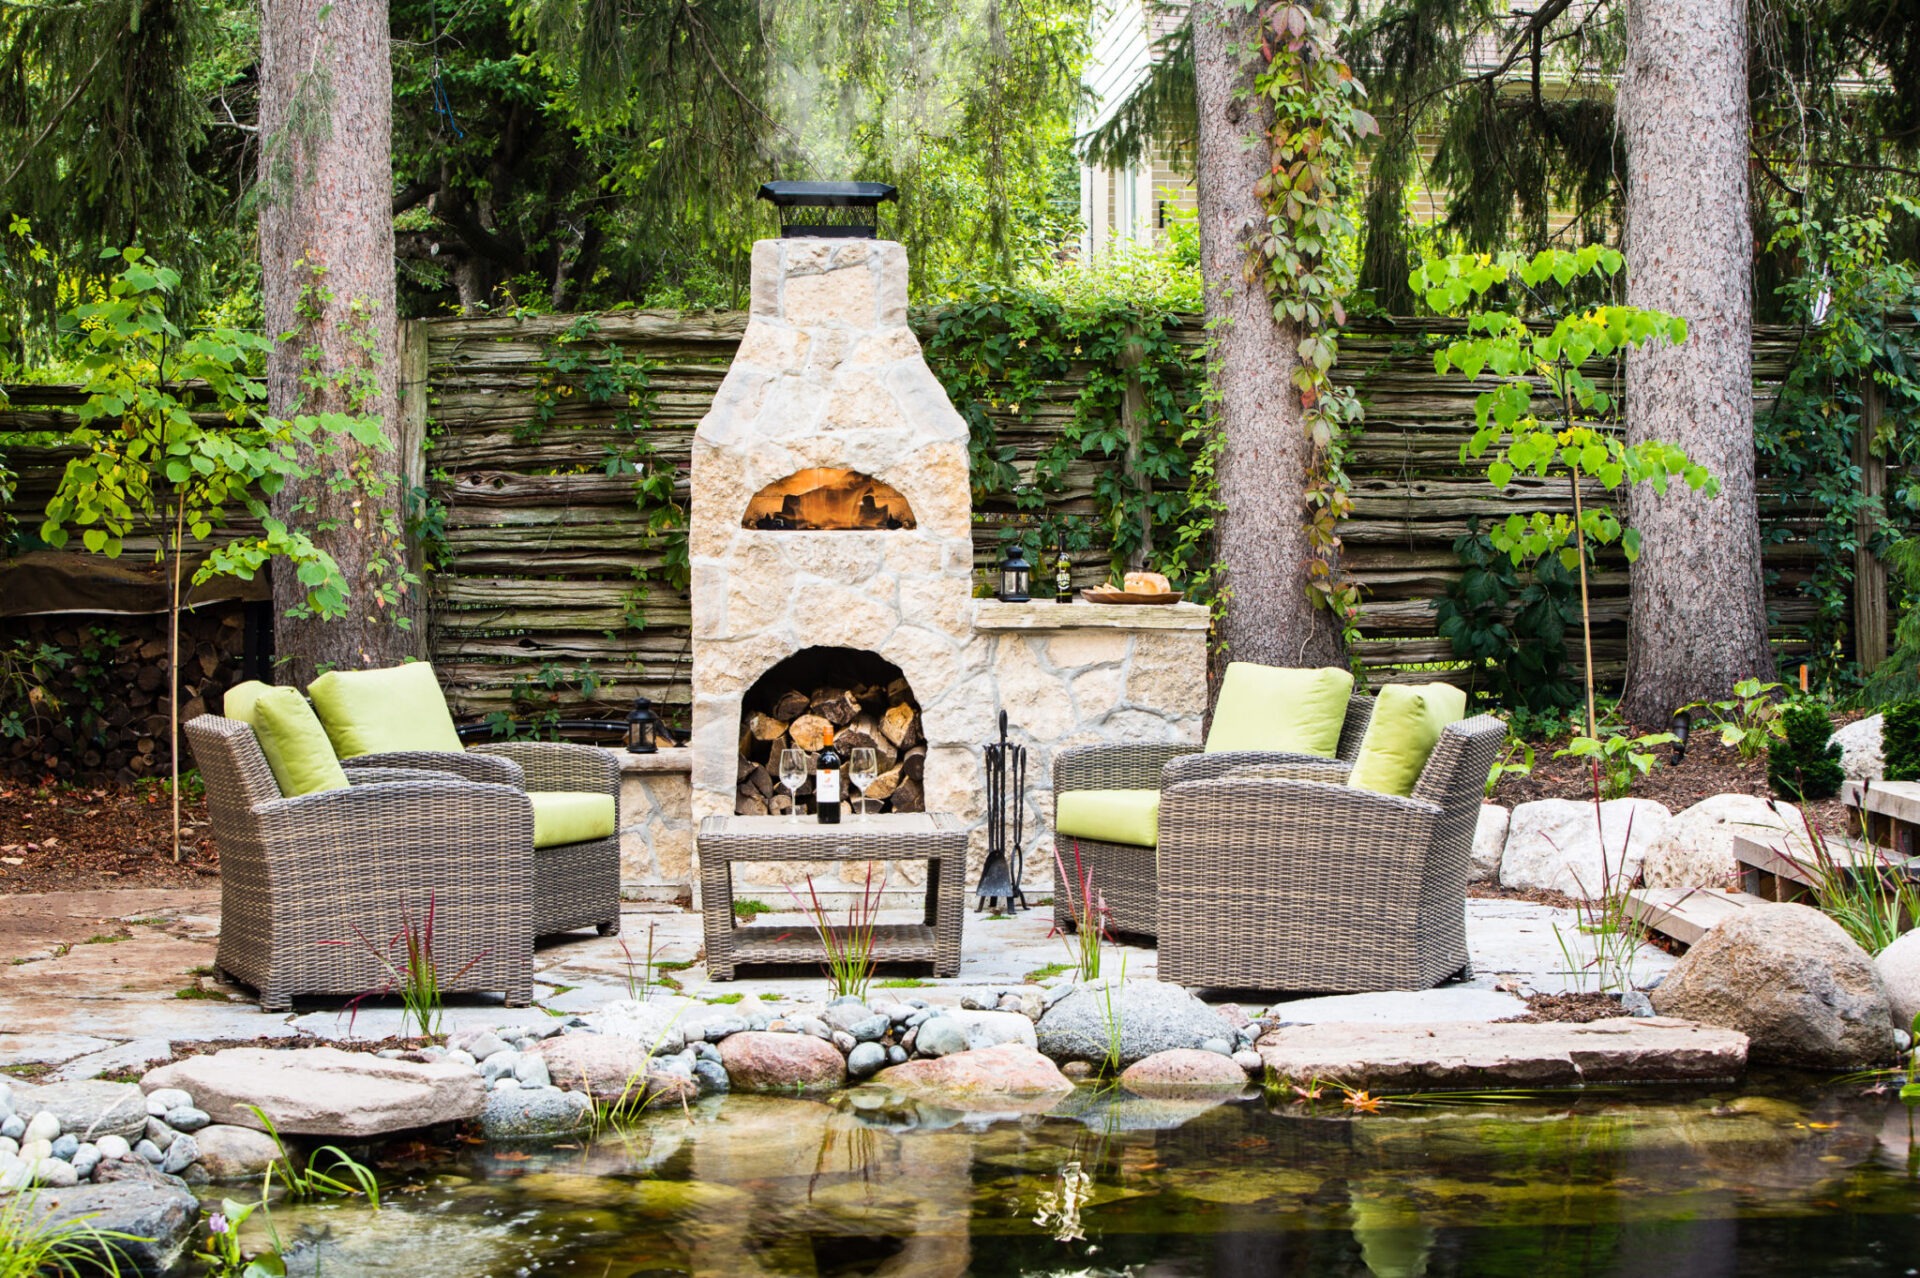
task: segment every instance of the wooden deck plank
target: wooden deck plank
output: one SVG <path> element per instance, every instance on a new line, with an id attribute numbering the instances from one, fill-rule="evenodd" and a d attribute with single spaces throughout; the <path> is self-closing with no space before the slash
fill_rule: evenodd
<path id="1" fill-rule="evenodd" d="M 1817 861 L 1812 851 L 1797 840 L 1784 848 L 1780 843 L 1743 835 L 1735 838 L 1733 852 L 1735 859 L 1743 865 L 1766 874 L 1772 874 L 1805 887 L 1812 887 L 1819 877 Z M 1908 877 L 1920 877 L 1920 858 L 1909 858 L 1856 836 L 1830 836 L 1825 841 L 1827 856 L 1837 866 L 1860 870 L 1873 869 L 1904 872 Z"/>
<path id="2" fill-rule="evenodd" d="M 1764 899 L 1746 893 L 1707 888 L 1640 888 L 1627 893 L 1628 914 L 1644 926 L 1689 946 L 1696 943 L 1712 927 L 1746 908 L 1767 903 Z"/>
<path id="3" fill-rule="evenodd" d="M 1911 824 L 1920 824 L 1920 782 L 1904 781 L 1874 781 L 1870 783 L 1849 779 L 1843 783 L 1840 797 L 1847 807 L 1859 809 Z"/>

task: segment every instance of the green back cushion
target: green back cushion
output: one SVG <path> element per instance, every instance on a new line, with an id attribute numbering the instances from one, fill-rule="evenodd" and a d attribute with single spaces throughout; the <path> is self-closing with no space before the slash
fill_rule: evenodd
<path id="1" fill-rule="evenodd" d="M 1349 781 L 1354 787 L 1391 795 L 1410 796 L 1431 753 L 1446 726 L 1466 716 L 1466 693 L 1450 684 L 1436 683 L 1424 685 L 1387 685 L 1376 694 L 1373 712 Z"/>
<path id="2" fill-rule="evenodd" d="M 1329 758 L 1335 756 L 1354 679 L 1349 670 L 1336 668 L 1288 669 L 1235 661 L 1226 668 L 1205 746 L 1206 751 L 1266 751 L 1300 753 Z"/>
<path id="3" fill-rule="evenodd" d="M 266 688 L 255 697 L 252 706 L 254 732 L 283 796 L 290 797 L 350 786 L 326 733 L 306 699 L 294 688 Z"/>
<path id="4" fill-rule="evenodd" d="M 259 681 L 249 680 L 233 686 L 224 695 L 222 702 L 223 717 L 251 724 L 255 724 L 254 707 L 261 694 L 272 690 L 271 686 Z"/>
<path id="5" fill-rule="evenodd" d="M 307 691 L 340 759 L 398 751 L 460 752 L 464 750 L 431 664 L 410 663 L 386 669 L 355 671 L 331 671 L 314 680 Z"/>
<path id="6" fill-rule="evenodd" d="M 593 792 L 543 791 L 528 793 L 534 815 L 534 845 L 536 849 L 612 837 L 616 827 L 616 804 L 611 794 Z"/>
<path id="7" fill-rule="evenodd" d="M 1056 837 L 1062 841 L 1077 838 L 1147 847 L 1156 847 L 1160 791 L 1156 789 L 1137 790 L 1080 790 L 1061 793 L 1058 798 L 1055 820 Z"/>

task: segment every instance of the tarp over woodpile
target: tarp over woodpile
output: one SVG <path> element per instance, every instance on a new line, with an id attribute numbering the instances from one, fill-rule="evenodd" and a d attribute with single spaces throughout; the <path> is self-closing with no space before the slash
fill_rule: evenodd
<path id="1" fill-rule="evenodd" d="M 0 618 L 59 613 L 120 614 L 152 614 L 168 611 L 172 566 L 143 557 L 112 559 L 89 552 L 42 550 L 0 560 Z M 270 585 L 262 572 L 249 581 L 224 576 L 188 590 L 188 607 L 238 600 L 255 601 L 271 599 Z M 182 569 L 189 581 L 204 556 L 188 556 Z"/>

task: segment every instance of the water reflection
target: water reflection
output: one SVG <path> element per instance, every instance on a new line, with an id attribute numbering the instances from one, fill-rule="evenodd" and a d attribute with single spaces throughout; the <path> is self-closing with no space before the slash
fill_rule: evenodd
<path id="1" fill-rule="evenodd" d="M 763 1275 L 1345 1275 L 1521 1275 L 1903 1273 L 1920 1250 L 1913 1128 L 1896 1099 L 1793 1085 L 1738 1093 L 1591 1092 L 1510 1101 L 1392 1106 L 1380 1116 L 1244 1101 L 1153 1100 L 1086 1088 L 1029 1113 L 1017 1105 L 990 1115 L 921 1103 L 870 1088 L 830 1101 L 742 1096 L 657 1116 L 581 1148 L 388 1152 L 385 1167 L 410 1183 L 377 1218 L 360 1208 L 281 1209 L 277 1222 L 326 1273 L 398 1274 Z"/>

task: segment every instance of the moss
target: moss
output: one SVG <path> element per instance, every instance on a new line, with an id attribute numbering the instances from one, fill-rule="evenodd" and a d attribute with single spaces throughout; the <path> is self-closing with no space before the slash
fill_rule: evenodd
<path id="1" fill-rule="evenodd" d="M 705 1003 L 716 1005 L 730 1005 L 740 1003 L 745 996 L 737 991 L 727 994 L 706 998 Z"/>
<path id="2" fill-rule="evenodd" d="M 1024 978 L 1027 983 L 1037 983 L 1072 970 L 1072 966 L 1062 962 L 1052 962 L 1026 973 Z"/>
<path id="3" fill-rule="evenodd" d="M 228 1001 L 227 996 L 219 991 L 206 989 L 196 984 L 177 990 L 174 995 L 175 999 L 190 1000 Z"/>
<path id="4" fill-rule="evenodd" d="M 733 912 L 736 919 L 743 923 L 749 922 L 757 916 L 773 912 L 772 907 L 759 900 L 749 898 L 737 900 L 733 903 Z"/>
<path id="5" fill-rule="evenodd" d="M 904 989 L 928 987 L 932 982 L 917 978 L 895 978 L 877 982 L 877 988 L 890 989 Z"/>

